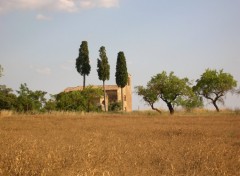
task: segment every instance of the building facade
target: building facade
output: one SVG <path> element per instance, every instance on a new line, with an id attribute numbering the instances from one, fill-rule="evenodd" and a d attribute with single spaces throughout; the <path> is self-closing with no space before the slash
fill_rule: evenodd
<path id="1" fill-rule="evenodd" d="M 105 86 L 106 94 L 106 99 L 107 111 L 108 109 L 108 105 L 112 103 L 120 102 L 121 100 L 121 88 L 116 85 L 107 85 Z M 123 95 L 124 111 L 129 112 L 133 111 L 132 110 L 132 78 L 130 74 L 128 77 L 128 81 L 127 85 L 123 88 Z M 77 91 L 83 90 L 83 86 L 78 86 L 76 87 L 69 87 L 64 90 L 64 92 Z M 101 97 L 98 102 L 102 107 L 103 109 L 104 105 L 104 99 L 105 98 Z M 103 88 L 103 86 L 101 85 L 93 85 L 93 88 Z"/>

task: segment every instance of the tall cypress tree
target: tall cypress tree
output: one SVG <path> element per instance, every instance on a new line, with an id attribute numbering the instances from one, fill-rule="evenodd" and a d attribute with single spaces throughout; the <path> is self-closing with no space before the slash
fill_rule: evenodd
<path id="1" fill-rule="evenodd" d="M 99 69 L 97 69 L 99 80 L 102 80 L 103 82 L 104 98 L 104 107 L 105 111 L 107 110 L 106 107 L 106 98 L 105 81 L 108 80 L 109 80 L 110 76 L 110 66 L 108 62 L 108 59 L 106 54 L 106 50 L 104 46 L 102 46 L 101 48 L 100 46 L 99 55 L 100 59 L 97 59 L 97 68 Z"/>
<path id="2" fill-rule="evenodd" d="M 121 51 L 121 52 L 118 53 L 116 68 L 115 79 L 116 77 L 116 85 L 117 83 L 118 87 L 121 87 L 121 94 L 122 106 L 122 110 L 124 110 L 124 106 L 123 93 L 123 89 L 127 84 L 128 79 L 128 75 L 126 61 L 124 54 L 125 53 Z"/>
<path id="3" fill-rule="evenodd" d="M 79 50 L 79 55 L 77 59 L 76 60 L 76 68 L 79 73 L 83 76 L 83 88 L 85 88 L 86 79 L 86 75 L 88 76 L 91 70 L 91 68 L 89 58 L 88 44 L 87 41 L 82 41 L 82 45 L 81 43 Z"/>

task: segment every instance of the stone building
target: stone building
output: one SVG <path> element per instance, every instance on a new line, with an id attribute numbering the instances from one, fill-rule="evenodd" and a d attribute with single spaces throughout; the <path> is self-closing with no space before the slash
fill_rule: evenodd
<path id="1" fill-rule="evenodd" d="M 105 86 L 106 94 L 106 100 L 107 108 L 108 110 L 108 105 L 111 103 L 113 103 L 121 101 L 121 88 L 116 85 L 107 85 Z M 123 88 L 123 93 L 124 111 L 129 112 L 133 111 L 132 110 L 132 78 L 130 74 L 128 77 L 128 81 L 127 85 Z M 83 90 L 83 86 L 79 86 L 75 87 L 69 87 L 64 90 L 64 92 L 68 92 L 73 91 Z M 97 103 L 99 103 L 102 107 L 103 108 L 104 103 L 104 99 L 102 96 Z M 93 88 L 103 88 L 103 86 L 101 85 L 93 85 Z"/>

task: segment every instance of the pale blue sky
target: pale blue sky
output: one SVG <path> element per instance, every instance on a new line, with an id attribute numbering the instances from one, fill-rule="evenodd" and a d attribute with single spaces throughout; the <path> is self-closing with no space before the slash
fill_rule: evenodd
<path id="1" fill-rule="evenodd" d="M 232 74 L 240 84 L 240 0 L 141 0 L 23 0 L 0 0 L 0 63 L 4 68 L 4 77 L 1 78 L 0 83 L 17 90 L 21 83 L 27 83 L 30 89 L 44 90 L 51 94 L 56 94 L 70 86 L 82 85 L 82 78 L 75 69 L 75 61 L 81 41 L 88 40 L 92 70 L 87 79 L 87 84 L 102 84 L 98 79 L 96 68 L 96 61 L 98 57 L 98 49 L 105 45 L 111 68 L 111 77 L 107 84 L 115 84 L 115 68 L 118 51 L 124 51 L 128 64 L 128 70 L 133 78 L 133 86 L 144 85 L 156 74 L 165 71 L 174 71 L 178 77 L 187 77 L 191 80 L 197 80 L 206 68 L 221 69 Z M 230 95 L 226 97 L 225 107 L 240 108 L 240 97 L 233 97 Z M 133 108 L 146 108 L 140 98 L 133 94 Z M 164 107 L 164 103 L 160 102 L 160 106 Z"/>

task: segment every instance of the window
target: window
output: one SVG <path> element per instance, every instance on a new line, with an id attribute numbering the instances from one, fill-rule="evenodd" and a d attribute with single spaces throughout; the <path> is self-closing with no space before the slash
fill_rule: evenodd
<path id="1" fill-rule="evenodd" d="M 124 101 L 126 101 L 126 95 L 124 95 Z"/>

